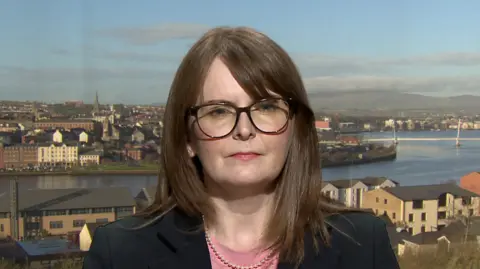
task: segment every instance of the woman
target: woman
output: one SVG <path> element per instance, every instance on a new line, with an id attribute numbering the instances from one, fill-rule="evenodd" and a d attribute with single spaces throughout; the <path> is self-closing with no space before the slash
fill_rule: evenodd
<path id="1" fill-rule="evenodd" d="M 265 35 L 248 28 L 216 28 L 209 31 L 194 44 L 181 63 L 173 82 L 165 111 L 161 161 L 165 172 L 165 180 L 160 180 L 154 203 L 140 214 L 97 228 L 90 250 L 84 261 L 84 269 L 163 268 L 319 268 L 323 269 L 344 268 L 399 268 L 382 221 L 369 214 L 346 208 L 326 199 L 321 193 L 321 173 L 314 116 L 309 106 L 306 92 L 299 73 L 291 59 L 283 49 Z"/>

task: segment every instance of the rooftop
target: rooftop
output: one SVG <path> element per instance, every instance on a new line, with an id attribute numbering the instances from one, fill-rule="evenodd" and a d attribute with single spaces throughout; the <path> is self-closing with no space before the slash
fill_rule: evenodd
<path id="1" fill-rule="evenodd" d="M 19 189 L 18 194 L 19 200 L 18 207 L 19 211 L 48 210 L 62 210 L 79 208 L 92 208 L 113 207 L 134 206 L 135 203 L 130 191 L 127 187 L 111 187 L 107 188 L 53 189 L 43 189 L 25 190 Z M 0 212 L 10 212 L 10 193 L 7 191 L 0 193 Z"/>
<path id="2" fill-rule="evenodd" d="M 427 185 L 413 186 L 400 186 L 392 188 L 386 188 L 385 190 L 400 199 L 404 201 L 421 200 L 435 200 L 439 198 L 442 194 L 449 193 L 457 197 L 478 197 L 478 195 L 474 193 L 464 189 L 460 187 L 455 184 L 449 183 L 444 184 Z"/>
<path id="3" fill-rule="evenodd" d="M 29 256 L 41 256 L 55 254 L 75 253 L 80 251 L 79 246 L 65 239 L 41 239 L 43 240 L 19 241 L 17 243 L 25 252 Z"/>

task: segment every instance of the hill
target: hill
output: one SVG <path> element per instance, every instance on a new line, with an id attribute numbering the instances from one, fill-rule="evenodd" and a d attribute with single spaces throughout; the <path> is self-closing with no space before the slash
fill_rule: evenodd
<path id="1" fill-rule="evenodd" d="M 312 106 L 315 110 L 328 109 L 351 110 L 349 109 L 368 110 L 411 110 L 415 109 L 436 110 L 443 110 L 458 111 L 463 109 L 468 110 L 475 110 L 480 111 L 480 96 L 468 95 L 464 95 L 449 97 L 437 97 L 411 93 L 405 93 L 393 91 L 365 91 L 336 91 L 311 93 L 309 95 Z"/>

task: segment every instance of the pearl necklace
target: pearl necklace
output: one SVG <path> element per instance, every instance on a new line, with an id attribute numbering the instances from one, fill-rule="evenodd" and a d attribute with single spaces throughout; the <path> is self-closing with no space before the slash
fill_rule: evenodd
<path id="1" fill-rule="evenodd" d="M 272 251 L 260 261 L 258 263 L 251 265 L 247 266 L 237 265 L 230 262 L 220 254 L 214 246 L 209 235 L 208 234 L 208 230 L 206 226 L 204 225 L 205 232 L 205 236 L 207 244 L 210 248 L 214 254 L 217 259 L 223 264 L 229 268 L 234 269 L 258 269 L 260 268 L 273 257 L 273 253 Z M 202 216 L 202 218 L 205 224 L 204 216 Z"/>

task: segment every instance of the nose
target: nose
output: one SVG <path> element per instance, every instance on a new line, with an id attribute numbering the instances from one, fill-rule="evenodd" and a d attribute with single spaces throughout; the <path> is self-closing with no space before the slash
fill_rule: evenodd
<path id="1" fill-rule="evenodd" d="M 248 113 L 240 113 L 238 121 L 236 126 L 233 132 L 233 138 L 237 140 L 241 140 L 244 141 L 254 138 L 256 135 L 256 129 L 254 125 L 252 123 L 247 114 Z"/>

